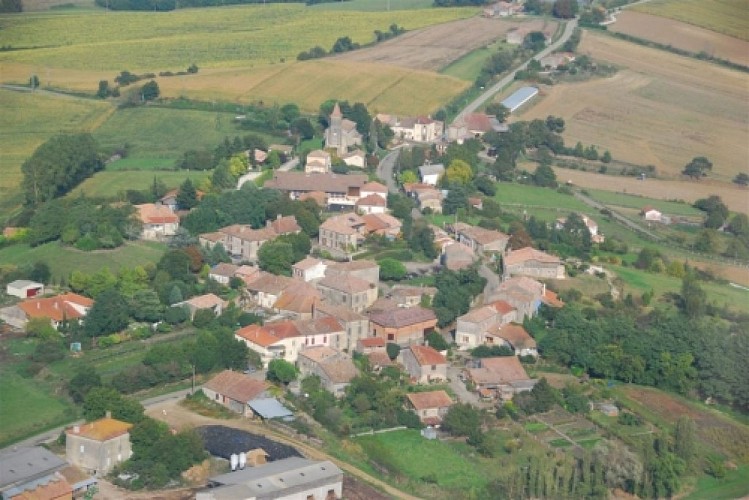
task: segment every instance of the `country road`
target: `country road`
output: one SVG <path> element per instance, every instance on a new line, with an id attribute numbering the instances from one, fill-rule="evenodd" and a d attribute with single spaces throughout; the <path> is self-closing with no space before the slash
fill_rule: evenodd
<path id="1" fill-rule="evenodd" d="M 380 162 L 377 167 L 376 172 L 377 176 L 386 184 L 389 192 L 394 193 L 398 193 L 398 188 L 393 176 L 394 166 L 400 153 L 400 149 L 394 149 L 387 154 Z"/>
<path id="2" fill-rule="evenodd" d="M 473 113 L 477 110 L 487 101 L 513 81 L 517 72 L 525 69 L 531 60 L 538 60 L 548 55 L 559 48 L 569 39 L 577 25 L 577 19 L 572 19 L 567 22 L 563 33 L 561 37 L 537 54 L 513 70 L 488 89 L 483 92 L 480 96 L 470 103 L 456 116 L 454 121 L 458 120 L 467 114 Z"/>

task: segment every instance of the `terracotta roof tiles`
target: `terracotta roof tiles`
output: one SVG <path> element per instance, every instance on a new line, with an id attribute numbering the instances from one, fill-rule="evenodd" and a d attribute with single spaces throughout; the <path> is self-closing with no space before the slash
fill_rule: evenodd
<path id="1" fill-rule="evenodd" d="M 440 365 L 447 364 L 447 361 L 445 357 L 433 348 L 428 346 L 412 345 L 409 348 L 419 365 L 423 366 L 430 365 Z"/>
<path id="2" fill-rule="evenodd" d="M 66 434 L 79 436 L 98 441 L 106 441 L 128 433 L 133 426 L 133 424 L 108 417 L 102 419 L 76 426 L 70 427 L 66 429 Z"/>
<path id="3" fill-rule="evenodd" d="M 268 387 L 268 384 L 264 381 L 260 381 L 243 374 L 229 370 L 225 370 L 214 377 L 203 385 L 204 387 L 239 402 L 245 403 L 260 396 Z"/>
<path id="4" fill-rule="evenodd" d="M 447 407 L 451 406 L 453 402 L 449 395 L 443 390 L 438 390 L 436 391 L 432 391 L 413 393 L 408 393 L 406 396 L 413 407 L 417 410 L 422 410 Z"/>

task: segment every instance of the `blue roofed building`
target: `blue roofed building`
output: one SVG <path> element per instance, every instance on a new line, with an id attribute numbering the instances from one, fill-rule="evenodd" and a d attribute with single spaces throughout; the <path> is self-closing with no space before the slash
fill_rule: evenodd
<path id="1" fill-rule="evenodd" d="M 501 102 L 502 105 L 509 109 L 510 112 L 514 112 L 529 101 L 538 94 L 539 90 L 535 87 L 522 87 Z"/>

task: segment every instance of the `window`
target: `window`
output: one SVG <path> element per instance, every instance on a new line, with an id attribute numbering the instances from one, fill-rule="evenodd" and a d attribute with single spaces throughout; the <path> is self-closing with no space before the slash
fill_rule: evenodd
<path id="1" fill-rule="evenodd" d="M 436 365 L 431 365 L 431 370 L 434 371 L 436 370 Z"/>
<path id="2" fill-rule="evenodd" d="M 80 453 L 84 453 L 85 452 L 85 448 L 84 445 L 80 445 Z"/>
<path id="3" fill-rule="evenodd" d="M 388 334 L 387 336 L 388 340 L 392 341 L 393 339 L 394 341 L 394 334 Z"/>

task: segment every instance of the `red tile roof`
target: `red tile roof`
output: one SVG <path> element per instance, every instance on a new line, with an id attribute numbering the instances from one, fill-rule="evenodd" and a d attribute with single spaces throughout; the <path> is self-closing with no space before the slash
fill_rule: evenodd
<path id="1" fill-rule="evenodd" d="M 163 205 L 158 205 L 151 203 L 133 206 L 138 210 L 139 218 L 143 224 L 158 224 L 175 223 L 179 221 L 179 217 L 167 206 Z"/>
<path id="2" fill-rule="evenodd" d="M 385 199 L 380 196 L 376 194 L 370 194 L 363 198 L 360 198 L 356 203 L 357 207 L 361 206 L 365 206 L 386 207 L 387 204 Z"/>
<path id="3" fill-rule="evenodd" d="M 433 348 L 428 346 L 412 345 L 407 349 L 410 349 L 420 366 L 448 364 L 445 357 Z"/>
<path id="4" fill-rule="evenodd" d="M 528 380 L 529 378 L 524 368 L 520 362 L 517 356 L 502 356 L 504 357 L 481 358 L 481 366 L 498 376 L 501 382 L 506 383 L 522 380 Z"/>
<path id="5" fill-rule="evenodd" d="M 204 384 L 204 387 L 239 402 L 245 403 L 260 396 L 267 388 L 268 384 L 264 381 L 260 381 L 243 374 L 229 370 L 225 370 Z"/>
<path id="6" fill-rule="evenodd" d="M 39 484 L 34 489 L 26 490 L 16 495 L 8 496 L 13 500 L 52 500 L 72 498 L 73 487 L 63 478 L 58 475 L 55 479 L 45 484 Z"/>
<path id="7" fill-rule="evenodd" d="M 281 339 L 273 334 L 262 326 L 253 324 L 242 328 L 234 333 L 235 335 L 256 345 L 263 347 L 268 347 L 280 341 Z"/>
<path id="8" fill-rule="evenodd" d="M 417 410 L 421 410 L 447 407 L 451 406 L 453 402 L 449 395 L 443 390 L 438 390 L 436 391 L 431 391 L 415 393 L 410 393 L 406 395 L 412 406 Z"/>
<path id="9" fill-rule="evenodd" d="M 490 303 L 489 305 L 493 307 L 498 313 L 503 315 L 511 312 L 516 309 L 512 305 L 507 302 L 503 300 L 497 300 Z"/>
<path id="10" fill-rule="evenodd" d="M 296 219 L 294 215 L 279 217 L 275 220 L 269 223 L 270 227 L 279 235 L 291 234 L 300 232 L 301 228 L 298 224 Z"/>
<path id="11" fill-rule="evenodd" d="M 525 247 L 514 251 L 507 254 L 504 258 L 505 265 L 510 265 L 519 264 L 531 260 L 545 263 L 560 264 L 561 260 L 557 257 L 542 251 L 529 247 Z"/>
<path id="12" fill-rule="evenodd" d="M 79 436 L 98 441 L 106 441 L 128 433 L 133 426 L 133 424 L 121 421 L 113 418 L 107 417 L 85 424 L 70 427 L 66 429 L 66 434 L 71 435 Z"/>
<path id="13" fill-rule="evenodd" d="M 366 192 L 372 192 L 387 193 L 388 191 L 387 187 L 382 184 L 378 182 L 370 181 L 365 184 L 361 187 L 361 191 Z"/>
<path id="14" fill-rule="evenodd" d="M 494 330 L 492 333 L 510 343 L 514 349 L 522 349 L 526 348 L 531 349 L 536 349 L 536 342 L 525 329 L 520 324 L 511 323 L 501 327 L 497 330 Z"/>
<path id="15" fill-rule="evenodd" d="M 418 306 L 407 308 L 398 308 L 387 310 L 382 310 L 373 312 L 369 314 L 370 321 L 384 327 L 396 328 L 400 328 L 424 322 L 433 322 L 436 324 L 437 319 L 435 314 L 432 310 L 423 308 Z"/>
<path id="16" fill-rule="evenodd" d="M 75 307 L 88 309 L 92 307 L 94 302 L 93 300 L 74 293 L 66 293 L 55 297 L 30 299 L 22 302 L 17 306 L 26 314 L 27 318 L 37 318 L 44 317 L 59 322 L 65 319 L 78 319 L 86 315 L 79 312 Z"/>
<path id="17" fill-rule="evenodd" d="M 363 347 L 368 348 L 381 347 L 385 347 L 386 342 L 384 338 L 378 337 L 370 337 L 368 338 L 363 338 L 359 340 L 362 346 Z"/>

